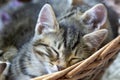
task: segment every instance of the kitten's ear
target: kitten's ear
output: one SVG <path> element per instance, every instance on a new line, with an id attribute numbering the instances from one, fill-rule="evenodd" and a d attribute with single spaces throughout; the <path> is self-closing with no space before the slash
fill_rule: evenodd
<path id="1" fill-rule="evenodd" d="M 36 33 L 42 34 L 40 33 L 47 32 L 54 31 L 58 28 L 58 24 L 53 10 L 51 6 L 49 4 L 45 4 L 42 8 L 39 14 L 38 20 L 36 26 Z"/>
<path id="2" fill-rule="evenodd" d="M 83 35 L 83 39 L 87 45 L 90 49 L 95 49 L 96 50 L 106 38 L 108 34 L 108 30 L 106 29 L 100 29 L 102 30 L 98 30 L 88 34 L 87 33 L 84 37 Z"/>
<path id="3" fill-rule="evenodd" d="M 7 66 L 7 64 L 5 63 L 0 63 L 0 75 L 1 75 Z"/>
<path id="4" fill-rule="evenodd" d="M 102 4 L 98 4 L 96 5 L 90 9 L 85 12 L 82 16 L 82 20 L 86 25 L 90 25 L 87 27 L 92 29 L 92 31 L 91 32 L 95 30 L 95 29 L 99 29 L 103 27 L 102 26 L 106 23 L 107 19 L 107 11 L 104 5 Z"/>

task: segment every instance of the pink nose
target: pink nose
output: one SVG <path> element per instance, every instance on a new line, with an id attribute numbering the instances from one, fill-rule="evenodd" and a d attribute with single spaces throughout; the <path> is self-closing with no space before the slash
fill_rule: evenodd
<path id="1" fill-rule="evenodd" d="M 66 68 L 66 67 L 58 65 L 57 66 L 58 70 L 60 71 Z"/>

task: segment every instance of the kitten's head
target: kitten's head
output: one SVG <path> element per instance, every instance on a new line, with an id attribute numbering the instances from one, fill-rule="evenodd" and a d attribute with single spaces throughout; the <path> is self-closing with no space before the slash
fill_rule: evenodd
<path id="1" fill-rule="evenodd" d="M 82 33 L 85 34 L 95 31 L 101 29 L 107 29 L 108 27 L 109 26 L 105 24 L 107 24 L 107 11 L 104 5 L 102 4 L 98 4 L 96 5 L 91 8 L 90 7 L 87 9 L 82 9 L 80 8 L 82 7 L 78 6 L 75 8 L 67 12 L 68 14 L 62 17 L 59 21 L 60 24 L 68 25 L 72 25 L 77 26 L 80 28 Z"/>
<path id="2" fill-rule="evenodd" d="M 36 54 L 38 58 L 44 62 L 46 62 L 51 63 L 48 65 L 54 66 L 54 65 L 58 66 L 59 69 L 62 69 L 67 67 L 73 64 L 86 58 L 92 54 L 94 52 L 95 52 L 106 37 L 108 32 L 106 29 L 103 29 L 84 35 L 80 32 L 82 31 L 81 29 L 77 27 L 72 25 L 70 26 L 65 26 L 59 25 L 57 21 L 51 6 L 48 4 L 46 4 L 41 10 L 39 15 L 35 30 L 35 34 L 33 40 L 33 50 Z M 80 24 L 79 26 L 81 26 Z"/>

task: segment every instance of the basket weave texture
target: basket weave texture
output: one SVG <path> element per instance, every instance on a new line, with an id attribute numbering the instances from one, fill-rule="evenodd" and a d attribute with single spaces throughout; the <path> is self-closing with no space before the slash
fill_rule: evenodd
<path id="1" fill-rule="evenodd" d="M 30 80 L 79 80 L 77 79 L 82 80 L 99 80 L 99 79 L 104 72 L 104 71 L 109 64 L 116 58 L 114 58 L 117 54 L 119 50 L 120 52 L 120 34 L 118 37 L 113 40 L 97 51 L 92 55 L 86 59 L 75 64 L 63 70 L 50 74 L 44 75 Z"/>

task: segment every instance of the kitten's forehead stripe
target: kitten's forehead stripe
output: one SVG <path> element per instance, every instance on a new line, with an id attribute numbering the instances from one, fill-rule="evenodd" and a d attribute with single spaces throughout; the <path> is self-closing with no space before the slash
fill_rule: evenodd
<path id="1" fill-rule="evenodd" d="M 64 40 L 64 44 L 65 48 L 70 49 L 71 49 L 71 50 L 75 48 L 80 41 L 82 35 L 79 29 L 74 26 L 75 25 L 69 25 L 71 26 L 67 25 L 70 27 L 65 27 L 64 26 L 66 25 L 62 25 L 62 27 L 64 27 L 64 29 L 63 38 L 64 38 L 63 42 Z"/>
<path id="2" fill-rule="evenodd" d="M 58 48 L 59 50 L 62 44 L 61 41 L 58 45 Z"/>
<path id="3" fill-rule="evenodd" d="M 75 13 L 76 12 L 71 12 L 62 17 L 57 21 L 59 21 L 63 19 L 68 18 L 74 15 Z"/>

